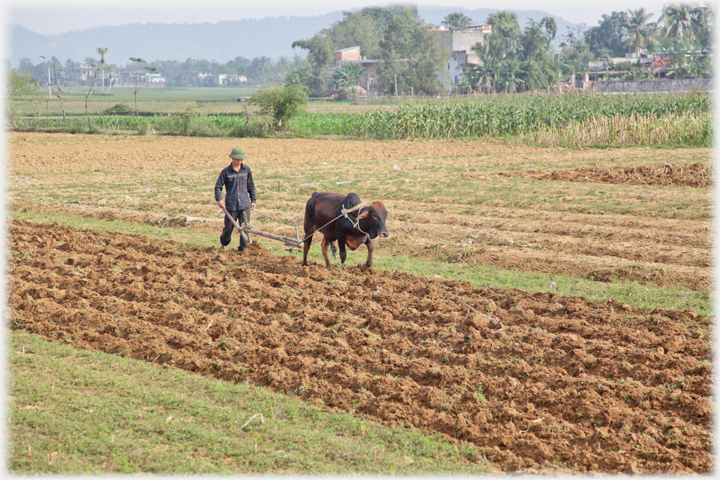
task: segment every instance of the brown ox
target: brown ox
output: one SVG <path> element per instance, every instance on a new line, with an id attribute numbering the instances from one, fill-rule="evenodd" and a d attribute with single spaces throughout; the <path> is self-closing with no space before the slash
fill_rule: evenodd
<path id="1" fill-rule="evenodd" d="M 312 242 L 312 234 L 319 230 L 323 235 L 321 246 L 327 269 L 332 270 L 328 255 L 328 247 L 332 248 L 334 255 L 335 251 L 334 243 L 337 239 L 340 251 L 341 267 L 343 270 L 347 254 L 345 246 L 354 251 L 362 244 L 367 245 L 368 255 L 363 270 L 372 266 L 373 239 L 379 236 L 388 238 L 389 234 L 385 226 L 387 211 L 382 202 L 376 201 L 370 206 L 348 213 L 349 218 L 343 216 L 332 222 L 330 221 L 342 214 L 342 208 L 348 210 L 361 203 L 357 194 L 353 193 L 343 196 L 339 194 L 314 192 L 306 205 L 304 224 L 305 238 L 302 265 L 307 266 L 307 254 Z"/>

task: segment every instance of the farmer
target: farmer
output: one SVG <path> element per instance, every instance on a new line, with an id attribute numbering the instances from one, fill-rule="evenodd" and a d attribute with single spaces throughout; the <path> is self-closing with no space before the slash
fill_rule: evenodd
<path id="1" fill-rule="evenodd" d="M 221 171 L 215 186 L 214 194 L 218 207 L 225 208 L 232 217 L 241 225 L 250 221 L 250 213 L 256 206 L 256 197 L 255 188 L 250 168 L 242 163 L 247 157 L 243 148 L 237 147 L 232 149 L 230 156 L 232 163 Z M 231 241 L 232 234 L 234 227 L 231 221 L 225 216 L 224 227 L 221 234 L 220 240 L 223 250 L 226 250 Z M 249 244 L 241 234 L 238 250 L 242 251 Z M 226 196 L 224 202 L 222 198 L 222 190 L 224 186 L 226 190 Z"/>

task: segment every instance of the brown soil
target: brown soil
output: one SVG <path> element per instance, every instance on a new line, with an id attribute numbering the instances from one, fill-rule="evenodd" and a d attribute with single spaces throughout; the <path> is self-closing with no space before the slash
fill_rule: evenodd
<path id="1" fill-rule="evenodd" d="M 598 303 L 582 298 L 495 288 L 353 267 L 332 274 L 314 262 L 304 269 L 294 256 L 274 257 L 257 241 L 243 253 L 114 233 L 12 221 L 10 234 L 11 309 L 14 326 L 58 341 L 176 367 L 230 381 L 246 381 L 390 424 L 411 425 L 479 446 L 481 454 L 503 471 L 708 473 L 712 467 L 710 322 L 690 311 L 638 310 L 614 301 Z M 165 217 L 195 217 L 186 230 L 218 233 L 223 220 L 212 200 L 212 186 L 231 148 L 240 144 L 248 151 L 261 200 L 253 221 L 256 229 L 293 237 L 295 230 L 277 221 L 301 226 L 305 201 L 315 189 L 348 193 L 359 185 L 387 207 L 390 239 L 377 242 L 374 257 L 405 256 L 618 283 L 631 281 L 710 292 L 712 236 L 709 149 L 648 150 L 640 149 L 593 150 L 531 147 L 499 141 L 399 142 L 173 138 L 12 133 L 9 155 L 8 206 L 13 211 L 155 225 Z M 349 252 L 348 265 L 364 261 L 366 251 Z"/>
<path id="2" fill-rule="evenodd" d="M 614 301 L 598 303 L 575 297 L 564 298 L 548 293 L 529 294 L 513 289 L 477 288 L 470 284 L 350 267 L 347 272 L 331 273 L 316 264 L 304 268 L 296 258 L 271 256 L 257 241 L 245 252 L 219 250 L 102 231 L 80 230 L 56 225 L 41 230 L 36 223 L 12 221 L 10 239 L 14 328 L 36 333 L 52 340 L 180 368 L 230 381 L 246 380 L 284 393 L 391 424 L 406 424 L 476 445 L 482 454 L 502 470 L 669 473 L 710 472 L 712 467 L 710 328 L 691 311 L 641 311 Z"/>
<path id="3" fill-rule="evenodd" d="M 388 227 L 392 237 L 378 248 L 376 255 L 419 257 L 465 265 L 480 265 L 531 272 L 553 273 L 608 282 L 636 282 L 710 292 L 712 282 L 711 259 L 713 231 L 709 188 L 688 188 L 681 185 L 707 185 L 712 174 L 710 149 L 584 149 L 542 148 L 497 141 L 409 141 L 395 142 L 250 139 L 234 140 L 175 137 L 140 137 L 15 133 L 11 134 L 12 209 L 51 214 L 58 212 L 80 217 L 155 224 L 166 216 L 190 215 L 206 220 L 189 224 L 188 229 L 217 233 L 223 218 L 212 200 L 212 187 L 219 169 L 226 165 L 229 149 L 241 143 L 249 153 L 261 200 L 253 224 L 262 231 L 293 237 L 296 231 L 280 222 L 302 228 L 304 205 L 313 190 L 352 192 L 358 183 L 374 196 L 360 195 L 365 201 L 382 200 L 389 210 Z M 515 186 L 523 177 L 543 179 L 551 187 L 539 193 L 522 193 L 536 185 Z M 608 200 L 597 200 L 593 187 L 611 179 L 628 183 L 608 187 Z M 37 173 L 36 164 L 49 158 L 55 175 L 48 176 Z M 438 195 L 428 187 L 440 178 L 439 193 L 454 183 L 453 196 Z M 181 175 L 188 185 L 167 184 L 168 175 Z M 324 176 L 327 182 L 308 182 L 307 175 Z M 512 190 L 517 198 L 504 201 L 502 192 Z M 77 172 L 93 183 L 77 185 Z M 603 201 L 615 203 L 614 209 L 600 210 Z M 401 169 L 396 178 L 388 175 L 396 165 Z M 649 190 L 648 185 L 669 185 Z M 337 182 L 358 179 L 348 185 Z"/>
<path id="4" fill-rule="evenodd" d="M 579 168 L 549 172 L 543 171 L 528 171 L 517 174 L 505 172 L 496 172 L 497 175 L 509 177 L 532 178 L 544 180 L 556 180 L 576 182 L 586 182 L 620 184 L 649 185 L 676 186 L 688 186 L 700 188 L 710 188 L 713 175 L 713 169 L 711 165 L 700 163 L 675 165 L 665 164 L 661 166 L 653 165 L 639 165 L 631 167 L 609 168 Z"/>

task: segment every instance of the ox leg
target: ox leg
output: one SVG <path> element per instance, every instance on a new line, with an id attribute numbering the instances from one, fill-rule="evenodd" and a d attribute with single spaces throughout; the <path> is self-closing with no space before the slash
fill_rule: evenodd
<path id="1" fill-rule="evenodd" d="M 345 263 L 347 255 L 346 246 L 344 239 L 338 239 L 339 248 L 340 254 L 341 265 L 340 266 L 341 270 L 345 270 Z"/>
<path id="2" fill-rule="evenodd" d="M 323 237 L 322 244 L 321 242 L 322 253 L 325 260 L 326 266 L 331 272 L 332 270 L 329 258 L 328 252 L 330 244 L 326 237 Z"/>
<path id="3" fill-rule="evenodd" d="M 309 235 L 307 231 L 305 233 L 306 237 L 309 237 L 304 241 L 303 254 L 303 259 L 302 266 L 307 266 L 307 258 L 308 252 L 311 246 L 313 237 L 311 236 L 313 235 L 307 236 Z"/>
<path id="4" fill-rule="evenodd" d="M 372 256 L 374 248 L 374 246 L 372 240 L 368 237 L 365 243 L 368 251 L 368 254 L 366 263 L 364 267 L 361 267 L 362 272 L 363 271 L 371 267 L 373 262 L 372 261 Z"/>

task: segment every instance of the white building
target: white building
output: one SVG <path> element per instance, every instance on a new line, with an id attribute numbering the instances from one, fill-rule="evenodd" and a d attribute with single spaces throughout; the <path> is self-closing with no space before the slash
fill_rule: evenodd
<path id="1" fill-rule="evenodd" d="M 492 25 L 477 25 L 466 27 L 448 27 L 442 26 L 434 28 L 432 32 L 441 36 L 445 47 L 448 52 L 447 71 L 450 81 L 446 86 L 449 91 L 462 80 L 463 74 L 462 64 L 480 64 L 480 60 L 473 49 L 478 44 L 482 45 L 484 40 L 484 35 L 490 34 L 492 30 Z"/>

